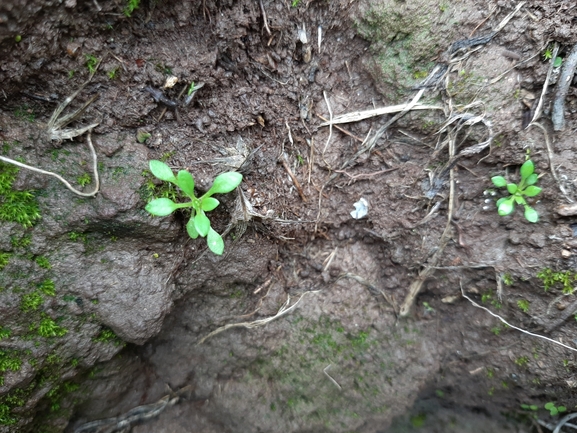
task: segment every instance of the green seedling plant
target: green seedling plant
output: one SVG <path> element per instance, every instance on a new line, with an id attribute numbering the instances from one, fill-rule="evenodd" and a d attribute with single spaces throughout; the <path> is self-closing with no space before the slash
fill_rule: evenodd
<path id="1" fill-rule="evenodd" d="M 544 405 L 544 409 L 549 410 L 551 416 L 554 416 L 567 410 L 565 406 L 556 406 L 553 402 L 549 402 Z"/>
<path id="2" fill-rule="evenodd" d="M 521 180 L 519 184 L 512 183 L 508 183 L 506 179 L 502 176 L 495 176 L 491 178 L 494 185 L 499 188 L 506 187 L 508 191 L 511 195 L 508 197 L 504 197 L 498 200 L 496 204 L 498 208 L 499 215 L 504 216 L 510 215 L 514 210 L 516 204 L 523 205 L 525 210 L 524 215 L 529 222 L 536 223 L 539 217 L 537 211 L 527 204 L 525 197 L 533 197 L 539 194 L 542 189 L 534 185 L 538 181 L 538 176 L 534 171 L 534 165 L 531 160 L 527 160 L 521 167 L 520 171 L 521 175 Z"/>
<path id="3" fill-rule="evenodd" d="M 198 198 L 194 192 L 195 183 L 192 175 L 186 170 L 179 171 L 176 176 L 166 163 L 156 160 L 151 160 L 148 165 L 153 175 L 159 179 L 176 185 L 191 201 L 183 203 L 177 203 L 168 198 L 157 198 L 148 203 L 145 208 L 151 214 L 157 216 L 167 216 L 179 209 L 191 208 L 191 216 L 186 226 L 187 233 L 193 240 L 199 236 L 207 238 L 208 247 L 214 254 L 222 255 L 224 248 L 224 242 L 221 236 L 211 227 L 211 223 L 205 213 L 215 209 L 220 202 L 211 195 L 232 192 L 242 182 L 242 175 L 237 172 L 229 172 L 218 175 L 210 188 L 205 194 Z"/>

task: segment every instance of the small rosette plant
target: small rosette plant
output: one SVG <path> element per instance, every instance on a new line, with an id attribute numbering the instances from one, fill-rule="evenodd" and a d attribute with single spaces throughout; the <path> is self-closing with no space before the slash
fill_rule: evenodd
<path id="1" fill-rule="evenodd" d="M 172 183 L 178 187 L 191 201 L 183 203 L 175 203 L 172 199 L 162 198 L 155 199 L 148 203 L 145 208 L 151 214 L 157 216 L 167 216 L 178 209 L 191 208 L 191 216 L 186 226 L 187 233 L 193 240 L 199 236 L 207 238 L 207 243 L 210 250 L 217 255 L 222 255 L 224 248 L 224 242 L 221 236 L 211 226 L 210 221 L 205 213 L 214 209 L 219 205 L 219 201 L 211 196 L 214 194 L 231 192 L 242 182 L 242 175 L 237 172 L 229 172 L 218 175 L 210 188 L 205 194 L 197 198 L 194 192 L 195 183 L 193 177 L 188 171 L 180 170 L 175 177 L 169 165 L 157 160 L 151 160 L 149 164 L 150 170 L 154 176 L 161 180 Z"/>
<path id="2" fill-rule="evenodd" d="M 534 165 L 531 160 L 527 160 L 521 167 L 520 172 L 521 176 L 521 180 L 519 184 L 512 183 L 508 183 L 506 179 L 502 176 L 495 176 L 491 178 L 494 185 L 499 188 L 506 187 L 511 196 L 500 198 L 496 203 L 499 215 L 504 216 L 511 214 L 514 210 L 516 204 L 523 205 L 525 210 L 524 215 L 528 221 L 533 223 L 537 222 L 539 217 L 537 211 L 527 204 L 525 197 L 533 197 L 539 194 L 543 189 L 534 185 L 538 181 L 538 176 L 534 171 Z"/>

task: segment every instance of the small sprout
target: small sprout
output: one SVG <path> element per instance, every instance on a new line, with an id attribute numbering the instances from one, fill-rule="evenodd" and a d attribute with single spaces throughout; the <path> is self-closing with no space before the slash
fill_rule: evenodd
<path id="1" fill-rule="evenodd" d="M 550 411 L 550 415 L 553 416 L 558 415 L 558 414 L 566 411 L 567 410 L 565 406 L 558 406 L 557 408 L 553 402 L 549 402 L 544 405 L 545 409 Z"/>
<path id="2" fill-rule="evenodd" d="M 86 62 L 85 64 L 91 74 L 92 74 L 96 71 L 96 67 L 100 60 L 93 55 L 89 54 L 85 54 Z"/>
<path id="3" fill-rule="evenodd" d="M 139 143 L 143 143 L 147 141 L 151 136 L 151 134 L 147 132 L 142 131 L 138 131 L 137 134 L 137 140 Z"/>
<path id="4" fill-rule="evenodd" d="M 553 65 L 554 68 L 560 68 L 563 62 L 563 58 L 559 57 L 556 57 L 554 62 Z"/>
<path id="5" fill-rule="evenodd" d="M 68 330 L 61 327 L 56 324 L 56 322 L 49 317 L 45 316 L 41 321 L 37 331 L 39 336 L 46 338 L 57 337 L 61 337 L 65 335 L 68 331 Z"/>
<path id="6" fill-rule="evenodd" d="M 117 74 L 119 68 L 117 67 L 107 72 L 107 77 L 108 75 L 109 79 L 114 80 L 116 78 Z"/>
<path id="7" fill-rule="evenodd" d="M 138 8 L 140 4 L 140 0 L 128 0 L 127 4 L 123 11 L 123 12 L 126 17 L 131 17 L 132 13 Z"/>
<path id="8" fill-rule="evenodd" d="M 211 226 L 210 220 L 204 213 L 215 209 L 220 204 L 218 200 L 212 197 L 213 194 L 221 194 L 231 192 L 241 183 L 243 176 L 237 172 L 229 172 L 218 175 L 210 188 L 203 196 L 197 198 L 194 192 L 195 183 L 192 175 L 187 170 L 180 170 L 175 177 L 169 166 L 162 161 L 152 160 L 149 164 L 151 173 L 159 179 L 176 185 L 191 201 L 184 203 L 177 203 L 168 198 L 159 198 L 153 200 L 144 207 L 151 214 L 157 216 L 168 216 L 178 209 L 191 208 L 191 216 L 186 226 L 187 232 L 192 239 L 199 237 L 206 237 L 209 250 L 218 255 L 222 255 L 224 248 L 224 242 L 221 236 Z"/>
<path id="9" fill-rule="evenodd" d="M 503 176 L 495 176 L 491 178 L 494 185 L 499 188 L 506 187 L 511 196 L 507 197 L 503 197 L 497 201 L 498 213 L 502 216 L 510 215 L 514 210 L 516 204 L 523 205 L 525 209 L 524 215 L 529 222 L 536 223 L 538 220 L 538 213 L 526 203 L 525 197 L 533 197 L 537 195 L 541 192 L 541 188 L 534 185 L 538 179 L 538 175 L 534 173 L 534 165 L 531 160 L 527 160 L 521 167 L 520 171 L 521 175 L 521 180 L 519 184 L 509 183 Z"/>
<path id="10" fill-rule="evenodd" d="M 525 356 L 521 356 L 523 357 L 520 357 L 515 360 L 515 364 L 516 364 L 521 367 L 523 367 L 527 365 L 529 361 L 529 358 Z"/>
<path id="11" fill-rule="evenodd" d="M 521 404 L 521 408 L 525 410 L 537 411 L 538 410 L 538 406 L 534 405 Z"/>
<path id="12" fill-rule="evenodd" d="M 15 42 L 18 43 L 22 40 L 22 36 L 20 35 L 16 35 L 15 38 Z"/>

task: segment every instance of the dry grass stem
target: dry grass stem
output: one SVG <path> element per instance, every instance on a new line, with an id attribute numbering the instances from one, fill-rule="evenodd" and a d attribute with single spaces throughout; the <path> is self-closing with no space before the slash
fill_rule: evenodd
<path id="1" fill-rule="evenodd" d="M 350 123 L 359 121 L 374 117 L 381 116 L 385 114 L 389 114 L 410 111 L 407 109 L 409 106 L 411 110 L 442 110 L 442 106 L 414 104 L 411 108 L 410 103 L 379 108 L 370 110 L 353 112 L 337 116 L 328 121 L 321 124 L 320 126 L 328 126 L 345 123 Z"/>
<path id="2" fill-rule="evenodd" d="M 559 49 L 558 43 L 555 43 L 554 46 L 551 61 L 543 87 L 538 104 L 531 122 L 527 127 L 527 128 L 537 121 L 541 117 L 545 96 L 546 95 L 550 79 L 552 73 L 554 68 L 554 60 L 556 59 Z"/>
<path id="3" fill-rule="evenodd" d="M 323 94 L 326 105 L 329 112 L 329 134 L 324 148 L 322 154 L 324 157 L 324 154 L 329 144 L 332 137 L 333 117 L 332 109 L 325 91 L 323 91 Z M 321 125 L 322 126 L 325 124 Z"/>
<path id="4" fill-rule="evenodd" d="M 345 129 L 337 125 L 333 125 L 336 129 L 340 131 L 354 139 L 360 142 L 363 142 L 364 140 L 351 133 Z M 317 117 L 318 117 L 325 122 L 331 122 L 323 116 L 316 113 Z"/>
<path id="5" fill-rule="evenodd" d="M 293 173 L 288 164 L 286 160 L 286 158 L 283 154 L 283 157 L 281 157 L 281 162 L 283 166 L 284 167 L 296 188 L 301 198 L 304 202 L 307 202 L 307 199 L 298 180 Z"/>

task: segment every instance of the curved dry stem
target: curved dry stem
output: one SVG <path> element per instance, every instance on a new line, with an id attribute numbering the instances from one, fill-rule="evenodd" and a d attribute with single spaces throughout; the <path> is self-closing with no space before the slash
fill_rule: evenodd
<path id="1" fill-rule="evenodd" d="M 84 197 L 93 197 L 98 193 L 100 184 L 97 166 L 97 156 L 91 140 L 91 134 L 89 130 L 87 138 L 93 161 L 93 172 L 95 183 L 95 190 L 89 193 L 86 193 L 76 190 L 71 184 L 58 174 L 35 167 L 25 164 L 3 156 L 0 156 L 0 160 L 13 165 L 39 173 L 55 177 L 63 183 L 69 190 L 78 195 Z"/>

